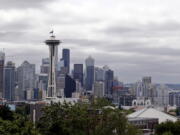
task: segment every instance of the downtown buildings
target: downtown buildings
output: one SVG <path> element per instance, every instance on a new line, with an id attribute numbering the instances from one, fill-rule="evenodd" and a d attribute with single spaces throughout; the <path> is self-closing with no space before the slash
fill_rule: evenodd
<path id="1" fill-rule="evenodd" d="M 8 100 L 41 100 L 47 97 L 69 98 L 76 97 L 82 97 L 85 95 L 89 95 L 97 97 L 103 97 L 107 98 L 117 104 L 124 105 L 131 105 L 133 100 L 146 102 L 147 101 L 154 105 L 167 106 L 172 98 L 168 98 L 169 90 L 165 87 L 158 87 L 152 83 L 150 76 L 143 77 L 141 81 L 127 87 L 125 84 L 121 83 L 115 75 L 114 71 L 107 66 L 97 67 L 95 63 L 95 58 L 90 56 L 85 59 L 84 62 L 71 63 L 70 53 L 70 49 L 66 48 L 62 49 L 62 57 L 58 59 L 58 55 L 57 46 L 53 49 L 56 49 L 53 51 L 50 43 L 56 41 L 56 45 L 61 42 L 53 37 L 49 38 L 47 41 L 50 52 L 50 57 L 54 53 L 52 57 L 42 59 L 41 67 L 37 67 L 41 70 L 37 74 L 35 65 L 25 60 L 21 65 L 16 68 L 14 62 L 8 62 L 5 66 L 5 54 L 0 52 L 0 64 L 0 90 L 1 96 Z M 51 84 L 48 82 L 53 82 Z"/>
<path id="2" fill-rule="evenodd" d="M 4 52 L 0 52 L 0 98 L 4 97 L 3 96 L 4 82 L 4 67 L 5 57 L 5 53 Z"/>

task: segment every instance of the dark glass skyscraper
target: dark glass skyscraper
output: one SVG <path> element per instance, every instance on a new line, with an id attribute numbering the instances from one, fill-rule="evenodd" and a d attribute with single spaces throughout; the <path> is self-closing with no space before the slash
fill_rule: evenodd
<path id="1" fill-rule="evenodd" d="M 86 65 L 86 80 L 85 78 L 86 84 L 86 90 L 92 90 L 94 82 L 95 75 L 94 60 L 92 57 L 88 57 L 85 61 Z"/>
<path id="2" fill-rule="evenodd" d="M 69 75 L 70 65 L 70 50 L 68 49 L 63 49 L 62 54 L 62 58 L 64 61 L 64 67 L 67 68 L 67 71 Z"/>
<path id="3" fill-rule="evenodd" d="M 69 98 L 72 97 L 72 93 L 75 92 L 76 87 L 76 83 L 75 80 L 68 75 L 66 75 L 65 78 L 65 86 L 64 91 L 65 97 Z"/>
<path id="4" fill-rule="evenodd" d="M 73 77 L 74 79 L 79 81 L 81 84 L 82 87 L 83 85 L 83 64 L 74 64 L 74 68 Z"/>
<path id="5" fill-rule="evenodd" d="M 109 69 L 110 70 L 105 71 L 105 94 L 107 95 L 111 95 L 112 93 L 113 82 L 114 76 L 114 72 L 113 71 Z"/>
<path id="6" fill-rule="evenodd" d="M 4 64 L 5 56 L 4 52 L 0 52 L 0 98 L 4 97 L 3 96 L 3 91 L 4 87 L 3 89 L 4 81 Z"/>
<path id="7" fill-rule="evenodd" d="M 9 61 L 5 67 L 5 71 L 4 84 L 4 98 L 10 101 L 13 101 L 15 97 L 15 64 L 13 62 Z"/>

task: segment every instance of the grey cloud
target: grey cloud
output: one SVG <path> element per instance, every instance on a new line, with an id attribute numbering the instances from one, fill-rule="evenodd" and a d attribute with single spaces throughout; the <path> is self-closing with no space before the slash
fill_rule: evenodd
<path id="1" fill-rule="evenodd" d="M 62 41 L 68 44 L 75 44 L 82 47 L 85 46 L 83 47 L 93 46 L 91 47 L 99 45 L 103 45 L 105 43 L 103 41 L 95 40 L 88 39 L 78 38 L 65 38 L 61 40 L 64 40 Z"/>
<path id="2" fill-rule="evenodd" d="M 105 52 L 114 53 L 124 53 L 144 55 L 157 56 L 163 56 L 176 57 L 180 57 L 180 49 L 175 49 L 168 47 L 151 47 L 151 46 L 156 44 L 159 45 L 160 43 L 149 40 L 145 41 L 139 41 L 138 39 L 134 39 L 136 40 L 129 42 L 131 41 L 125 41 L 125 40 L 118 43 L 114 43 L 106 41 L 98 40 L 79 39 L 63 39 L 63 41 L 67 44 L 74 44 L 74 46 L 83 48 L 88 47 L 93 47 L 97 49 L 97 50 L 101 50 Z"/>
<path id="3" fill-rule="evenodd" d="M 72 11 L 65 11 L 67 12 L 51 13 L 51 19 L 47 18 L 46 17 L 46 21 L 48 24 L 61 25 L 59 24 L 64 25 L 81 25 L 79 24 L 87 25 L 85 24 L 89 25 L 95 23 L 93 24 L 100 22 L 101 22 L 101 20 L 94 17 L 89 17 L 91 18 L 86 17 L 83 17 L 71 12 Z M 58 15 L 58 20 L 57 18 Z"/>
<path id="4" fill-rule="evenodd" d="M 180 22 L 172 21 L 166 21 L 161 23 L 151 22 L 147 24 L 113 24 L 110 25 L 106 28 L 100 31 L 109 35 L 111 34 L 115 35 L 131 37 L 132 36 L 137 37 L 141 36 L 142 37 L 171 37 L 175 35 L 180 34 Z"/>
<path id="5" fill-rule="evenodd" d="M 43 40 L 40 41 L 40 39 L 34 35 L 32 35 L 32 33 L 24 31 L 7 31 L 5 32 L 0 32 L 0 44 L 2 44 L 2 42 L 10 43 L 15 45 L 18 44 L 25 44 L 23 45 L 27 44 L 34 43 L 34 44 L 43 42 Z"/>
<path id="6" fill-rule="evenodd" d="M 11 21 L 13 22 L 0 23 L 0 31 L 19 31 L 17 32 L 22 31 L 26 31 L 31 28 L 32 28 L 32 26 L 26 18 L 26 20 L 20 19 L 22 20 Z"/>
<path id="7" fill-rule="evenodd" d="M 5 24 L 0 23 L 0 46 L 3 42 L 10 43 L 12 47 L 19 44 L 24 46 L 13 49 L 7 51 L 7 59 L 11 59 L 17 63 L 20 64 L 26 59 L 32 63 L 37 64 L 36 68 L 38 69 L 41 62 L 41 58 L 48 57 L 48 48 L 44 49 L 34 47 L 43 44 L 43 40 L 45 40 L 46 36 L 44 32 L 48 29 L 47 27 L 54 25 L 58 27 L 57 31 L 62 31 L 66 33 L 58 33 L 64 35 L 62 38 L 63 44 L 59 47 L 71 48 L 71 63 L 84 63 L 85 58 L 89 55 L 87 52 L 83 52 L 83 50 L 87 50 L 91 47 L 98 51 L 91 54 L 95 59 L 98 66 L 108 65 L 114 70 L 116 75 L 123 81 L 129 82 L 133 82 L 145 75 L 151 75 L 156 82 L 178 82 L 180 79 L 180 74 L 179 70 L 180 64 L 180 50 L 171 48 L 172 40 L 174 40 L 173 44 L 179 44 L 180 26 L 179 21 L 167 20 L 158 24 L 152 17 L 152 22 L 148 21 L 148 23 L 146 24 L 136 22 L 123 22 L 113 23 L 122 19 L 120 16 L 111 20 L 107 17 L 111 23 L 105 28 L 100 30 L 107 22 L 105 17 L 94 14 L 94 16 L 89 17 L 89 15 L 82 14 L 78 12 L 73 12 L 70 5 L 67 9 L 63 9 L 63 11 L 51 11 L 47 8 L 43 8 L 34 18 L 31 14 L 33 10 L 28 10 L 31 16 L 24 17 L 20 20 L 14 20 Z M 48 6 L 48 3 L 53 1 L 47 0 L 0 0 L 0 8 L 5 11 L 11 9 L 22 9 L 16 12 L 23 12 L 29 8 L 35 8 L 42 9 L 43 6 Z M 26 48 L 26 44 L 32 44 L 32 47 Z M 33 22 L 37 22 L 37 24 L 43 26 L 34 26 Z M 14 55 L 14 58 L 8 56 L 9 55 Z M 160 47 L 164 45 L 170 47 Z M 36 27 L 38 27 L 37 33 L 36 31 Z M 160 41 L 164 39 L 164 43 Z M 101 8 L 97 9 L 101 11 Z M 152 47 L 156 45 L 158 47 Z"/>
<path id="8" fill-rule="evenodd" d="M 106 51 L 110 51 L 115 53 L 122 52 L 129 53 L 133 53 L 147 55 L 164 56 L 162 55 L 166 56 L 173 57 L 177 56 L 180 57 L 180 49 L 175 49 L 168 47 L 151 47 L 145 46 L 148 44 L 141 44 L 141 43 L 140 41 L 139 45 L 133 44 L 134 43 L 130 43 L 126 42 L 128 43 L 121 43 L 114 45 L 106 45 L 104 46 Z M 157 42 L 156 44 L 158 44 Z"/>
<path id="9" fill-rule="evenodd" d="M 0 9 L 18 9 L 16 8 L 20 9 L 31 8 L 36 8 L 34 7 L 38 8 L 42 6 L 48 2 L 51 2 L 48 0 L 1 0 L 0 3 Z"/>

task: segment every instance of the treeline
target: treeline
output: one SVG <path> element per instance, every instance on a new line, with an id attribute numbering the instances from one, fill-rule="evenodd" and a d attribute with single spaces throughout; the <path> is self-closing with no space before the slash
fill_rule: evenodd
<path id="1" fill-rule="evenodd" d="M 25 111 L 27 111 L 27 108 L 18 108 L 15 112 L 11 111 L 7 106 L 0 106 L 0 135 L 141 135 L 141 132 L 137 128 L 130 124 L 128 122 L 126 118 L 126 112 L 119 109 L 113 108 L 110 102 L 104 99 L 98 99 L 93 101 L 93 102 L 89 104 L 81 103 L 72 103 L 74 104 L 63 102 L 65 103 L 54 103 L 50 105 L 43 108 L 43 115 L 38 122 L 34 125 L 29 119 L 29 117 Z M 172 123 L 174 122 L 169 122 L 158 125 L 156 129 L 156 135 L 180 135 L 180 122 Z"/>

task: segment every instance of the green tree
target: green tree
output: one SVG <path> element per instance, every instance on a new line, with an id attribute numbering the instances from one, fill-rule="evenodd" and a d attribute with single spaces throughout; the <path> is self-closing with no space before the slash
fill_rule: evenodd
<path id="1" fill-rule="evenodd" d="M 37 129 L 35 129 L 33 123 L 27 119 L 27 117 L 23 115 L 15 113 L 15 112 L 10 111 L 10 109 L 5 105 L 6 106 L 1 106 L 0 113 L 0 135 L 40 135 Z"/>
<path id="2" fill-rule="evenodd" d="M 122 112 L 118 109 L 104 108 L 104 106 L 109 105 L 110 105 L 110 103 L 105 101 L 106 100 L 102 99 L 103 103 L 102 104 L 101 99 L 98 99 L 90 104 L 76 103 L 73 104 L 64 102 L 65 103 L 55 103 L 49 106 L 46 106 L 43 110 L 43 115 L 39 122 L 37 126 L 40 131 L 43 135 L 60 135 L 58 134 L 67 135 L 136 135 L 140 134 L 138 130 L 128 123 L 126 118 Z"/>
<path id="3" fill-rule="evenodd" d="M 6 105 L 1 105 L 0 108 L 0 117 L 4 120 L 13 120 L 13 112 L 9 110 L 11 109 Z"/>
<path id="4" fill-rule="evenodd" d="M 174 135 L 170 132 L 166 132 L 164 133 L 162 134 L 164 135 Z"/>
<path id="5" fill-rule="evenodd" d="M 180 135 L 180 121 L 175 122 L 169 121 L 168 121 L 163 123 L 162 123 L 156 126 L 156 127 L 155 131 L 157 135 L 162 135 L 166 133 L 166 134 L 171 133 L 174 135 Z"/>

